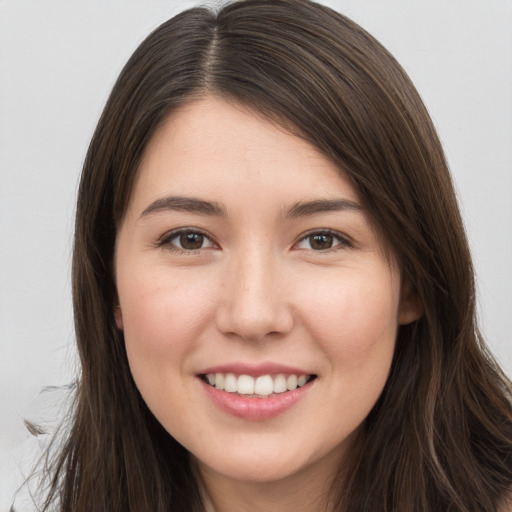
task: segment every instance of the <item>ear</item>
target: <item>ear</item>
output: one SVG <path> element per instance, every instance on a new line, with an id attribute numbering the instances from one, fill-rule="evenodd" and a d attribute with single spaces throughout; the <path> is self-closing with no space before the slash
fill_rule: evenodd
<path id="1" fill-rule="evenodd" d="M 407 325 L 419 319 L 423 313 L 423 306 L 420 301 L 415 290 L 414 290 L 409 281 L 404 281 L 402 285 L 399 312 L 399 325 Z"/>
<path id="2" fill-rule="evenodd" d="M 116 305 L 114 310 L 114 314 L 116 323 L 118 329 L 122 331 L 123 330 L 123 326 L 122 311 L 120 305 Z"/>

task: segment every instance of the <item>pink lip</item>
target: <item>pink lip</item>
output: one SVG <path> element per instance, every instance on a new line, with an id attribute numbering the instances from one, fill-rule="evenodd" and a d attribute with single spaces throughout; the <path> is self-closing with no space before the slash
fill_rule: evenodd
<path id="1" fill-rule="evenodd" d="M 277 416 L 283 413 L 294 405 L 308 393 L 315 381 L 310 381 L 303 386 L 292 391 L 277 394 L 264 398 L 245 396 L 227 392 L 213 387 L 203 380 L 199 379 L 205 393 L 219 409 L 229 414 L 246 420 L 257 421 L 266 420 Z"/>
<path id="2" fill-rule="evenodd" d="M 272 418 L 281 414 L 298 402 L 309 390 L 311 384 L 307 384 L 295 390 L 282 393 L 265 398 L 246 397 L 220 390 L 215 388 L 204 382 L 202 382 L 204 389 L 214 403 L 223 411 L 240 418 L 248 420 L 259 421 Z"/>
<path id="3" fill-rule="evenodd" d="M 232 373 L 238 375 L 244 374 L 256 377 L 262 375 L 293 374 L 298 376 L 303 375 L 310 375 L 311 372 L 289 366 L 269 362 L 256 365 L 252 365 L 243 363 L 235 363 L 219 365 L 206 368 L 197 373 L 201 375 L 219 373 Z"/>

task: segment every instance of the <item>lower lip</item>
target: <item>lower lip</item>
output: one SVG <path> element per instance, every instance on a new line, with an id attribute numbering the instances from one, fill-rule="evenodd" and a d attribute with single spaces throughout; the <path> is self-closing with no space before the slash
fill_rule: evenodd
<path id="1" fill-rule="evenodd" d="M 215 405 L 225 412 L 234 416 L 248 420 L 259 421 L 269 419 L 280 415 L 297 403 L 302 398 L 307 394 L 314 381 L 308 383 L 303 386 L 292 391 L 289 391 L 264 398 L 246 397 L 215 388 L 201 380 L 204 389 Z"/>

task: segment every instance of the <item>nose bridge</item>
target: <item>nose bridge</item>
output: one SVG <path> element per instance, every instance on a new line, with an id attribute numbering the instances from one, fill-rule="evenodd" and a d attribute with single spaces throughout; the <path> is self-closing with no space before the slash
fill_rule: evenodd
<path id="1" fill-rule="evenodd" d="M 255 340 L 260 339 L 269 334 L 284 334 L 291 328 L 292 320 L 291 312 L 283 299 L 281 282 L 280 267 L 278 260 L 270 248 L 255 244 L 251 247 L 235 255 L 228 266 L 224 290 L 218 314 L 218 322 L 220 330 L 227 334 L 235 334 L 243 338 Z"/>

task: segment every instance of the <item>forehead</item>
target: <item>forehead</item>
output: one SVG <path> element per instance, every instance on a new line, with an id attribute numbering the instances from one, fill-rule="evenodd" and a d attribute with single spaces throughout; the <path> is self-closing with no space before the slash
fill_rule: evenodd
<path id="1" fill-rule="evenodd" d="M 286 131 L 282 127 L 242 105 L 228 102 L 214 97 L 206 97 L 185 105 L 168 116 L 156 131 L 146 148 L 132 192 L 130 207 L 143 208 L 143 204 L 138 204 L 155 198 L 159 195 L 172 193 L 207 196 L 214 193 L 226 200 L 237 195 L 241 197 L 248 192 L 266 199 L 271 195 L 279 198 L 283 202 L 309 199 L 313 196 L 320 198 L 342 197 L 356 202 L 358 198 L 355 190 L 339 167 L 308 142 Z"/>

